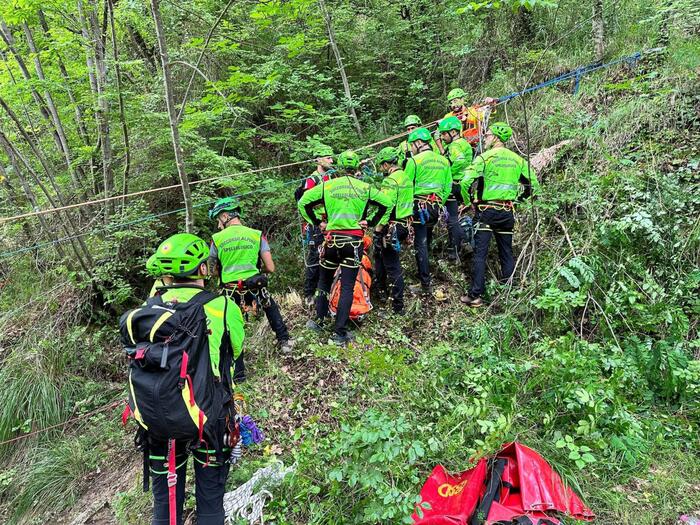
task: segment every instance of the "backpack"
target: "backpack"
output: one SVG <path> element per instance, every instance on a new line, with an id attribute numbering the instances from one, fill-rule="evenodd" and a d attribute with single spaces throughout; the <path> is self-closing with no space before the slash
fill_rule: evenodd
<path id="1" fill-rule="evenodd" d="M 141 433 L 158 441 L 175 440 L 190 440 L 196 445 L 203 443 L 219 452 L 224 445 L 216 427 L 227 406 L 231 407 L 229 417 L 233 419 L 230 367 L 233 361 L 228 329 L 224 329 L 219 366 L 219 379 L 212 373 L 209 350 L 207 321 L 203 305 L 215 298 L 216 294 L 202 290 L 187 302 L 164 302 L 159 294 L 149 299 L 144 306 L 125 312 L 119 320 L 121 340 L 129 361 L 128 404 L 125 416 L 130 412 L 139 424 Z"/>

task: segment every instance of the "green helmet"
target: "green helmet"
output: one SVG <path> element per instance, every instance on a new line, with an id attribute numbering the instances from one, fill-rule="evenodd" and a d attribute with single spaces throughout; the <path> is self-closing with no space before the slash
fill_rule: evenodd
<path id="1" fill-rule="evenodd" d="M 165 240 L 158 248 L 154 256 L 161 273 L 160 276 L 167 275 L 175 277 L 188 277 L 198 274 L 200 264 L 206 261 L 209 255 L 209 248 L 204 240 L 195 235 L 187 233 L 180 233 L 172 236 Z"/>
<path id="2" fill-rule="evenodd" d="M 504 122 L 495 122 L 489 126 L 488 130 L 492 132 L 495 136 L 505 143 L 510 139 L 513 133 L 511 126 Z"/>
<path id="3" fill-rule="evenodd" d="M 422 122 L 420 118 L 416 115 L 408 115 L 405 119 L 403 123 L 404 127 L 413 126 L 421 126 Z"/>
<path id="4" fill-rule="evenodd" d="M 146 265 L 146 269 L 149 275 L 155 278 L 160 278 L 162 275 L 162 269 L 159 261 L 155 253 L 148 258 Z"/>
<path id="5" fill-rule="evenodd" d="M 439 132 L 447 132 L 452 130 L 461 131 L 462 129 L 462 124 L 460 120 L 455 116 L 451 116 L 443 119 L 439 122 L 438 127 Z"/>
<path id="6" fill-rule="evenodd" d="M 333 150 L 330 146 L 323 144 L 319 144 L 314 147 L 312 154 L 313 154 L 314 158 L 328 157 L 332 157 L 334 154 Z"/>
<path id="7" fill-rule="evenodd" d="M 391 164 L 397 162 L 399 154 L 398 149 L 394 147 L 385 147 L 379 151 L 375 158 L 375 162 L 379 165 L 386 162 Z"/>
<path id="8" fill-rule="evenodd" d="M 210 219 L 215 220 L 222 212 L 228 212 L 238 216 L 241 210 L 240 201 L 235 197 L 225 197 L 216 201 L 213 207 L 210 209 L 208 214 Z"/>
<path id="9" fill-rule="evenodd" d="M 466 96 L 466 92 L 460 88 L 456 88 L 454 89 L 453 89 L 448 93 L 447 100 L 448 103 L 453 100 L 459 98 L 465 98 Z"/>
<path id="10" fill-rule="evenodd" d="M 407 140 L 410 144 L 418 140 L 421 140 L 425 142 L 430 142 L 431 138 L 430 132 L 425 128 L 417 128 L 410 133 Z"/>
<path id="11" fill-rule="evenodd" d="M 360 158 L 353 150 L 348 150 L 340 154 L 338 158 L 338 166 L 343 169 L 351 170 L 355 170 L 359 168 L 360 164 Z"/>

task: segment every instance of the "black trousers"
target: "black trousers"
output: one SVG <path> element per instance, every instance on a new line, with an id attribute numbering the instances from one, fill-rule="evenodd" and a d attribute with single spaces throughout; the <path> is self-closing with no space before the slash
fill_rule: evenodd
<path id="1" fill-rule="evenodd" d="M 486 264 L 490 240 L 493 235 L 497 245 L 501 268 L 501 275 L 500 282 L 505 283 L 512 277 L 515 267 L 512 246 L 513 229 L 515 222 L 513 211 L 493 209 L 487 209 L 477 213 L 479 226 L 475 234 L 475 246 L 473 258 L 472 279 L 469 295 L 473 297 L 480 297 L 485 292 L 485 280 Z"/>
<path id="2" fill-rule="evenodd" d="M 396 312 L 402 311 L 404 307 L 404 294 L 405 286 L 402 268 L 400 262 L 400 253 L 387 243 L 387 247 L 383 247 L 382 238 L 386 236 L 388 232 L 389 226 L 385 226 L 381 234 L 381 238 L 377 236 L 374 244 L 375 262 L 375 279 L 379 288 L 384 289 L 388 289 L 392 299 L 393 310 Z M 408 236 L 408 229 L 400 224 L 395 224 L 396 229 L 399 241 L 404 242 Z"/>
<path id="3" fill-rule="evenodd" d="M 194 462 L 197 525 L 223 525 L 225 518 L 223 504 L 226 480 L 229 472 L 230 465 L 225 462 L 221 464 L 216 463 L 213 456 L 209 457 L 210 464 L 206 466 L 207 456 L 205 451 L 193 451 Z M 150 450 L 150 459 L 151 483 L 154 502 L 153 509 L 152 525 L 169 525 L 169 498 L 167 478 L 168 466 L 168 449 L 167 442 L 152 441 L 149 446 Z M 176 471 L 177 475 L 176 490 L 177 524 L 181 525 L 183 521 L 183 507 L 185 496 L 185 486 L 188 456 L 187 449 L 188 442 L 176 441 Z"/>
<path id="4" fill-rule="evenodd" d="M 319 248 L 323 242 L 323 234 L 319 227 L 315 226 L 307 226 L 312 229 L 309 243 L 307 247 L 307 251 L 305 263 L 305 267 L 304 297 L 310 297 L 314 295 L 317 288 L 320 272 L 319 261 L 320 263 Z"/>
<path id="5" fill-rule="evenodd" d="M 447 225 L 450 250 L 457 255 L 464 240 L 464 234 L 459 224 L 459 206 L 462 201 L 460 190 L 460 184 L 452 184 L 452 191 L 446 203 L 446 207 L 448 215 Z"/>
<path id="6" fill-rule="evenodd" d="M 346 336 L 350 311 L 352 306 L 354 287 L 363 253 L 362 237 L 340 235 L 331 237 L 330 241 L 325 243 L 320 263 L 320 271 L 316 301 L 316 316 L 321 321 L 329 315 L 329 294 L 336 271 L 340 268 L 340 295 L 337 308 L 334 331 L 341 336 Z"/>
<path id="7" fill-rule="evenodd" d="M 261 305 L 272 330 L 275 334 L 278 342 L 282 343 L 289 340 L 289 336 L 288 329 L 281 314 L 279 307 L 272 297 L 268 297 L 267 301 L 259 300 L 265 303 Z M 248 291 L 242 294 L 234 292 L 229 294 L 240 308 L 243 304 L 250 306 L 255 302 L 256 297 L 252 292 Z M 245 380 L 245 366 L 242 351 L 239 356 L 234 362 L 234 374 L 233 378 L 234 382 L 241 382 Z"/>
<path id="8" fill-rule="evenodd" d="M 437 203 L 425 204 L 417 200 L 414 203 L 414 216 L 413 220 L 414 238 L 414 248 L 419 280 L 422 286 L 426 287 L 430 285 L 431 281 L 429 259 L 429 252 L 433 234 L 433 228 L 438 222 L 440 206 Z M 427 211 L 428 217 L 423 216 L 423 222 L 418 209 L 422 206 Z"/>

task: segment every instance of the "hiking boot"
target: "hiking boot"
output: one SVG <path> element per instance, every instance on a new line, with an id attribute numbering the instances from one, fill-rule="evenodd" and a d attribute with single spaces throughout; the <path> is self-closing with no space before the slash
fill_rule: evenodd
<path id="1" fill-rule="evenodd" d="M 313 320 L 315 319 L 312 319 L 308 320 L 305 326 L 308 329 L 313 331 L 314 332 L 318 333 L 323 332 L 324 328 L 321 321 Z"/>
<path id="2" fill-rule="evenodd" d="M 329 339 L 329 343 L 338 345 L 339 346 L 345 346 L 354 340 L 354 336 L 349 333 L 345 335 L 338 334 L 337 332 L 334 332 Z"/>
<path id="3" fill-rule="evenodd" d="M 481 307 L 484 305 L 482 298 L 478 297 L 473 297 L 469 295 L 465 295 L 460 298 L 461 302 L 472 308 L 476 308 Z"/>
<path id="4" fill-rule="evenodd" d="M 293 339 L 287 339 L 289 340 L 280 341 L 279 344 L 280 351 L 284 354 L 288 354 L 292 352 L 295 342 Z"/>
<path id="5" fill-rule="evenodd" d="M 433 288 L 432 285 L 415 284 L 409 286 L 409 290 L 412 294 L 416 295 L 431 296 L 433 292 Z"/>

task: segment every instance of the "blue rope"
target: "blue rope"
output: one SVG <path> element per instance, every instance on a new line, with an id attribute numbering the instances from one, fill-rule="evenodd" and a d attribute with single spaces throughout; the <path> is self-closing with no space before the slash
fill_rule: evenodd
<path id="1" fill-rule="evenodd" d="M 629 55 L 621 57 L 613 61 L 603 64 L 595 63 L 583 66 L 543 82 L 534 86 L 529 87 L 521 91 L 512 93 L 498 98 L 498 104 L 503 103 L 515 98 L 564 81 L 574 79 L 574 95 L 578 92 L 580 79 L 584 76 L 598 70 L 616 65 L 624 62 L 633 65 L 645 54 L 661 51 L 662 48 L 655 48 L 646 51 L 642 51 Z"/>

